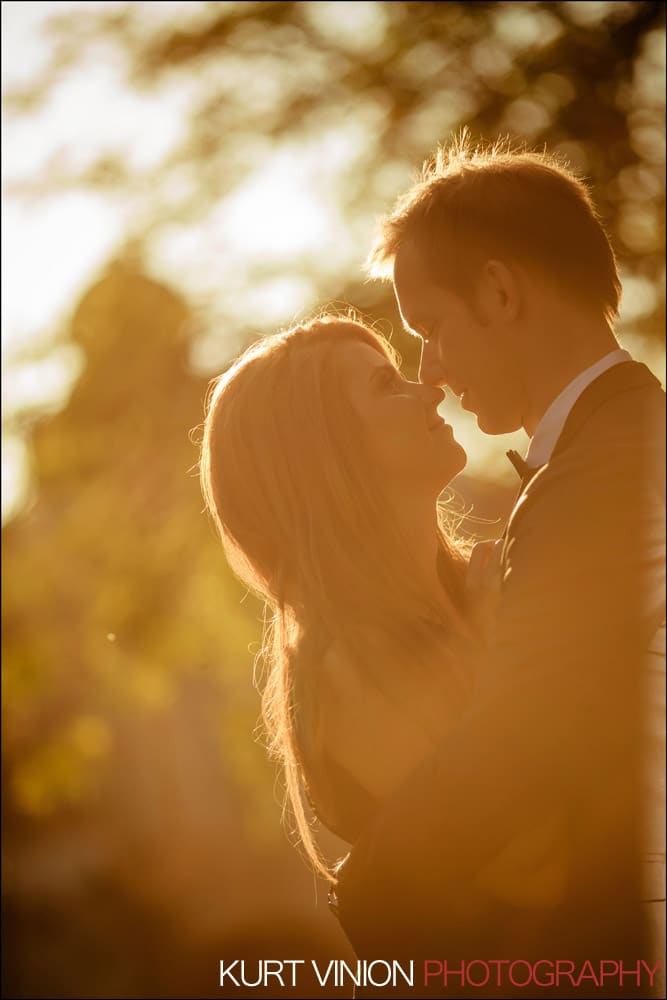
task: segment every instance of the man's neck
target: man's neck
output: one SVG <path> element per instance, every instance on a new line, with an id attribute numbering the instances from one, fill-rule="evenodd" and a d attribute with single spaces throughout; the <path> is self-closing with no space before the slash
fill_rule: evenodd
<path id="1" fill-rule="evenodd" d="M 547 335 L 541 338 L 537 349 L 541 348 L 534 358 L 526 377 L 526 393 L 527 405 L 522 425 L 531 438 L 540 421 L 551 404 L 568 385 L 579 375 L 611 352 L 621 349 L 612 331 L 606 323 L 595 324 L 571 323 L 563 328 L 568 329 L 567 339 L 554 333 L 553 338 Z"/>
<path id="2" fill-rule="evenodd" d="M 617 365 L 632 360 L 630 354 L 621 348 L 608 353 L 577 375 L 552 402 L 541 419 L 531 439 L 525 461 L 529 467 L 536 468 L 546 464 L 550 459 L 573 408 L 591 383 L 596 381 L 606 372 Z"/>

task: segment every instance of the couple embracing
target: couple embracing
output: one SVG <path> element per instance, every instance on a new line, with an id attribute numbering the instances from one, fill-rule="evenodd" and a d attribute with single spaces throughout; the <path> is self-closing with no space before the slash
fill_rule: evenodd
<path id="1" fill-rule="evenodd" d="M 233 569 L 270 607 L 263 651 L 262 708 L 271 751 L 282 763 L 290 805 L 308 858 L 330 885 L 331 903 L 359 959 L 466 962 L 566 960 L 590 975 L 515 995 L 661 996 L 664 877 L 664 528 L 664 392 L 654 375 L 619 346 L 613 331 L 622 291 L 614 254 L 583 181 L 547 154 L 472 146 L 465 138 L 438 152 L 384 221 L 368 262 L 371 275 L 392 280 L 404 326 L 422 341 L 418 383 L 405 380 L 389 342 L 355 317 L 324 315 L 258 342 L 216 380 L 208 406 L 201 457 L 203 491 Z M 525 429 L 531 441 L 525 458 L 510 454 L 522 480 L 502 541 L 470 547 L 458 534 L 440 494 L 465 465 L 466 455 L 437 411 L 446 390 L 453 392 L 487 435 Z M 511 996 L 512 983 L 476 985 L 462 978 L 416 986 L 408 995 Z M 317 849 L 312 816 L 350 845 L 348 856 L 334 865 Z M 601 988 L 594 971 L 613 960 L 620 971 Z M 641 978 L 623 974 L 644 961 Z"/>

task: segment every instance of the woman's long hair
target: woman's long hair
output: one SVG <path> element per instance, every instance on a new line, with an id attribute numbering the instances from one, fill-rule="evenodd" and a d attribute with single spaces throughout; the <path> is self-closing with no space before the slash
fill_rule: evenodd
<path id="1" fill-rule="evenodd" d="M 289 803 L 306 853 L 316 870 L 333 882 L 336 878 L 316 847 L 308 817 L 301 731 L 318 720 L 299 717 L 306 703 L 317 711 L 317 696 L 304 698 L 304 686 L 316 684 L 305 650 L 321 649 L 332 639 L 381 688 L 387 671 L 419 661 L 420 637 L 426 643 L 435 623 L 452 636 L 466 632 L 464 575 L 465 559 L 447 528 L 439 528 L 444 586 L 436 592 L 420 577 L 410 550 L 387 513 L 386 484 L 381 482 L 357 420 L 337 357 L 340 344 L 351 340 L 367 344 L 398 368 L 396 353 L 382 335 L 355 319 L 326 315 L 263 340 L 252 347 L 211 385 L 201 451 L 200 474 L 205 501 L 220 533 L 230 566 L 245 584 L 267 602 L 259 682 L 269 749 L 283 765 Z M 377 638 L 382 638 L 382 655 L 378 656 Z"/>

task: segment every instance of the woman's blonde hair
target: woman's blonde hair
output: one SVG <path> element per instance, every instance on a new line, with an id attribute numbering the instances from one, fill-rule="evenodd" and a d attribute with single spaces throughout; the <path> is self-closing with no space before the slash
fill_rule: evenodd
<path id="1" fill-rule="evenodd" d="M 262 692 L 262 713 L 270 750 L 283 766 L 289 803 L 307 855 L 316 870 L 332 882 L 336 878 L 315 844 L 307 806 L 308 794 L 300 735 L 303 682 L 315 682 L 296 673 L 307 673 L 304 651 L 314 636 L 332 639 L 380 685 L 385 663 L 376 668 L 378 646 L 369 647 L 368 635 L 382 636 L 391 659 L 420 659 L 415 644 L 421 622 L 465 632 L 464 557 L 448 528 L 439 531 L 445 587 L 434 595 L 417 574 L 409 548 L 386 515 L 386 487 L 374 476 L 373 457 L 358 429 L 338 355 L 340 344 L 352 340 L 368 344 L 398 368 L 397 355 L 383 336 L 355 318 L 324 315 L 256 343 L 213 383 L 209 396 L 201 451 L 200 474 L 205 501 L 221 536 L 228 561 L 240 579 L 266 602 L 265 632 L 258 679 Z"/>

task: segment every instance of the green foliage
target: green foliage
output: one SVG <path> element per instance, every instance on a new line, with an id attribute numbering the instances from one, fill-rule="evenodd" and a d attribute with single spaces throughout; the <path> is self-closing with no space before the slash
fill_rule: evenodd
<path id="1" fill-rule="evenodd" d="M 52 732 L 56 741 L 80 710 L 156 712 L 175 710 L 181 683 L 207 673 L 220 700 L 220 727 L 225 725 L 224 698 L 239 687 L 250 688 L 252 661 L 247 646 L 258 634 L 258 609 L 253 601 L 241 604 L 242 590 L 230 576 L 204 512 L 196 472 L 197 453 L 187 431 L 201 421 L 206 382 L 188 373 L 180 328 L 188 310 L 160 285 L 118 265 L 85 296 L 72 323 L 75 339 L 85 326 L 87 366 L 64 411 L 35 428 L 34 447 L 38 499 L 32 508 L 8 526 L 5 535 L 5 664 L 4 679 L 11 755 L 19 761 L 28 753 L 32 786 L 41 761 L 45 771 L 55 774 L 53 754 L 35 753 Z M 253 729 L 255 708 L 250 699 L 236 699 L 235 708 L 242 704 L 247 732 Z M 86 757 L 90 743 L 68 742 L 68 753 Z M 58 796 L 42 796 L 37 812 L 57 805 Z M 20 804 L 29 811 L 30 796 L 25 794 Z M 20 725 L 12 725 L 16 711 L 20 711 Z"/>
<path id="2" fill-rule="evenodd" d="M 140 2 L 111 10 L 85 8 L 50 20 L 53 58 L 39 79 L 7 96 L 9 113 L 36 114 L 45 104 L 59 80 L 99 52 L 123 66 L 126 88 L 138 97 L 171 100 L 178 89 L 189 94 L 181 138 L 151 170 L 134 167 L 131 148 L 104 149 L 83 161 L 63 156 L 15 189 L 33 197 L 82 188 L 140 200 L 141 216 L 132 235 L 150 246 L 172 227 L 196 226 L 278 151 L 291 150 L 318 164 L 322 196 L 335 206 L 356 250 L 246 261 L 245 286 L 227 302 L 224 287 L 216 288 L 216 316 L 232 323 L 236 336 L 261 333 L 262 319 L 250 305 L 252 285 L 295 273 L 312 283 L 312 302 L 345 297 L 381 316 L 395 316 L 387 289 L 371 292 L 358 279 L 375 215 L 384 212 L 426 154 L 463 124 L 485 139 L 501 134 L 561 152 L 593 182 L 595 196 L 627 277 L 637 276 L 646 292 L 633 310 L 633 330 L 660 340 L 664 326 L 664 4 L 660 2 L 362 2 L 297 2 L 187 4 L 160 18 Z M 265 226 L 275 225 L 269 208 Z"/>

